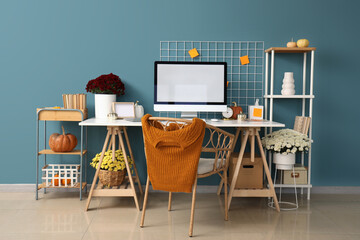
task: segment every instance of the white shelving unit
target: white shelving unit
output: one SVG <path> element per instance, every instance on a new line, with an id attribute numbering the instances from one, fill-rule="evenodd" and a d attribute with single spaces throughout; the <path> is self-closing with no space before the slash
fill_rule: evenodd
<path id="1" fill-rule="evenodd" d="M 302 116 L 305 116 L 306 112 L 306 107 L 308 103 L 308 114 L 311 120 L 309 131 L 309 138 L 312 139 L 312 122 L 313 100 L 315 97 L 313 94 L 313 87 L 314 65 L 314 57 L 316 48 L 311 47 L 303 48 L 273 47 L 265 50 L 266 55 L 265 58 L 265 96 L 264 94 L 265 102 L 265 117 L 269 116 L 269 120 L 273 122 L 274 99 L 302 99 Z M 274 95 L 274 75 L 275 55 L 282 53 L 290 53 L 303 54 L 303 76 L 302 95 L 293 95 L 289 96 L 283 95 Z M 307 189 L 307 198 L 310 199 L 310 189 L 312 188 L 311 181 L 311 147 L 308 153 L 308 184 L 302 185 L 297 185 L 297 187 L 301 188 L 301 193 L 303 193 L 303 188 Z M 306 92 L 307 80 L 306 76 L 307 66 L 307 56 L 309 52 L 311 54 L 310 69 L 310 79 L 309 88 Z M 276 187 L 294 187 L 294 185 L 277 184 Z M 271 56 L 270 75 L 270 83 L 269 80 L 269 55 Z M 269 159 L 269 165 L 271 170 L 272 157 L 270 154 Z M 301 160 L 301 164 L 304 165 L 304 155 L 302 152 Z M 272 132 L 272 128 L 266 129 L 266 133 Z"/>

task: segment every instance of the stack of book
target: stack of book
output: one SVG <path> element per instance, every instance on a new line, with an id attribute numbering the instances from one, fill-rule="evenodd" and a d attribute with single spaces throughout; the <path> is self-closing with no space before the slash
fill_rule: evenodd
<path id="1" fill-rule="evenodd" d="M 64 109 L 85 109 L 86 107 L 86 94 L 64 94 L 62 95 L 63 99 Z"/>

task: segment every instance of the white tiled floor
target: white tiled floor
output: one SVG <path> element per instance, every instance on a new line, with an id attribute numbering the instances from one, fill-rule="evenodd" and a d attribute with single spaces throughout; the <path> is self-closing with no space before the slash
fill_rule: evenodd
<path id="1" fill-rule="evenodd" d="M 190 214 L 191 194 L 178 193 L 173 195 L 173 211 L 167 212 L 167 203 L 168 195 L 164 193 L 150 193 L 144 228 L 139 227 L 141 212 L 137 211 L 132 198 L 93 198 L 89 212 L 84 212 L 85 200 L 79 201 L 77 193 L 69 192 L 50 192 L 45 195 L 41 194 L 38 201 L 34 200 L 34 193 L 8 193 L 0 192 L 0 240 L 23 239 L 59 239 L 63 240 L 82 239 L 107 239 L 189 239 L 188 232 Z M 218 240 L 237 239 L 249 239 L 253 240 L 262 239 L 292 240 L 303 239 L 309 240 L 360 239 L 360 195 L 312 195 L 311 202 L 300 198 L 300 208 L 295 211 L 282 211 L 280 214 L 267 206 L 267 198 L 233 198 L 229 214 L 229 221 L 223 221 L 223 195 L 219 197 L 215 194 L 198 193 L 197 198 L 193 239 L 214 239 Z"/>

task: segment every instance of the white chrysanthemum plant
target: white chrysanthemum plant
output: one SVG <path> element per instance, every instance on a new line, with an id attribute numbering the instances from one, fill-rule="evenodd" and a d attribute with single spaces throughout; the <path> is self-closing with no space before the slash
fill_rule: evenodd
<path id="1" fill-rule="evenodd" d="M 291 129 L 283 129 L 269 134 L 262 138 L 262 145 L 268 150 L 274 152 L 274 160 L 273 162 L 277 165 L 277 169 L 287 170 L 292 169 L 295 162 L 295 152 L 301 152 L 308 151 L 311 145 L 312 140 L 307 137 L 307 135 L 301 133 Z"/>
<path id="2" fill-rule="evenodd" d="M 276 131 L 270 134 L 269 134 L 262 138 L 262 144 L 267 150 L 286 155 L 290 153 L 294 153 L 299 152 L 308 151 L 311 145 L 311 140 L 306 136 L 308 135 L 303 134 L 291 129 L 281 129 L 283 130 Z"/>

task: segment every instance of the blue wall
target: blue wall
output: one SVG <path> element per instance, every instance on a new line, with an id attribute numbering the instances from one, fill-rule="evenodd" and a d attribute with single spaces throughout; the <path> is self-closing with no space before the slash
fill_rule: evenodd
<path id="1" fill-rule="evenodd" d="M 360 4 L 356 1 L 329 0 L 325 1 L 250 0 L 193 0 L 171 1 L 167 0 L 79 1 L 0 1 L 0 77 L 2 90 L 0 95 L 1 111 L 1 150 L 0 183 L 35 183 L 35 111 L 36 107 L 62 105 L 61 93 L 84 93 L 87 81 L 102 74 L 112 72 L 119 75 L 126 84 L 126 95 L 118 98 L 119 102 L 140 100 L 148 112 L 152 112 L 153 62 L 159 58 L 159 40 L 256 40 L 265 41 L 265 47 L 284 46 L 289 39 L 308 38 L 312 47 L 317 47 L 316 56 L 314 89 L 315 93 L 313 124 L 313 184 L 317 186 L 325 185 L 350 186 L 360 185 L 359 171 L 360 163 L 357 153 L 359 142 L 358 138 L 360 113 L 357 94 L 360 88 L 359 73 L 359 59 L 360 45 L 356 43 L 360 36 L 358 29 Z M 296 80 L 301 80 L 300 57 L 280 58 L 276 70 L 276 80 L 281 81 L 283 71 L 294 71 Z M 144 182 L 146 170 L 140 129 L 131 129 L 135 151 L 142 182 Z M 100 151 L 105 135 L 105 128 L 89 128 L 89 158 Z M 274 120 L 285 121 L 291 128 L 295 114 L 287 109 L 300 105 L 292 100 L 280 103 Z M 60 123 L 49 123 L 48 134 L 60 131 Z M 89 116 L 94 116 L 93 95 L 88 94 Z M 74 133 L 78 130 L 75 123 L 64 123 L 65 127 Z M 68 162 L 66 157 L 50 157 L 52 161 Z M 89 180 L 93 173 L 89 168 Z"/>

